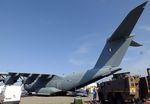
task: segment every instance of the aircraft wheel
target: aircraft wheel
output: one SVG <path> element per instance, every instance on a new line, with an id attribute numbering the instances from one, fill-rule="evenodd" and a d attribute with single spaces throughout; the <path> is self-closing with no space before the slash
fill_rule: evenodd
<path id="1" fill-rule="evenodd" d="M 28 92 L 28 95 L 31 96 L 33 94 L 30 92 Z"/>

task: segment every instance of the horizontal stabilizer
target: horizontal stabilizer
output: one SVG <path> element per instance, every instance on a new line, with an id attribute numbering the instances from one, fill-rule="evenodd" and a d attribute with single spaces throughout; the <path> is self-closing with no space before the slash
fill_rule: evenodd
<path id="1" fill-rule="evenodd" d="M 140 5 L 135 8 L 130 12 L 129 13 L 122 22 L 112 35 L 109 39 L 109 41 L 111 41 L 121 39 L 125 39 L 129 37 L 130 37 L 130 33 L 131 33 L 134 27 L 142 13 L 146 4 L 147 4 L 147 1 L 145 2 L 144 3 Z"/>
<path id="2" fill-rule="evenodd" d="M 130 46 L 137 47 L 142 46 L 142 44 L 138 43 L 137 42 L 132 40 Z"/>

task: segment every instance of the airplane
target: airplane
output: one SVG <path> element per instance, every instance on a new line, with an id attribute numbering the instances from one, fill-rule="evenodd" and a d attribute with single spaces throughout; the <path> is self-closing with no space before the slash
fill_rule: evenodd
<path id="1" fill-rule="evenodd" d="M 134 35 L 132 37 L 131 33 L 143 11 L 145 6 L 148 2 L 146 1 L 129 12 L 129 13 L 118 27 L 113 33 L 107 40 L 105 45 L 94 67 L 88 70 L 81 72 L 71 74 L 63 77 L 55 75 L 48 74 L 20 73 L 9 72 L 8 75 L 10 77 L 6 77 L 5 81 L 3 81 L 7 84 L 11 84 L 15 82 L 21 76 L 23 81 L 24 87 L 24 89 L 30 93 L 34 92 L 38 95 L 52 95 L 63 92 L 70 91 L 74 91 L 91 83 L 113 74 L 116 72 L 121 70 L 123 68 L 118 67 L 120 64 L 129 46 L 137 47 L 142 45 L 133 40 Z"/>

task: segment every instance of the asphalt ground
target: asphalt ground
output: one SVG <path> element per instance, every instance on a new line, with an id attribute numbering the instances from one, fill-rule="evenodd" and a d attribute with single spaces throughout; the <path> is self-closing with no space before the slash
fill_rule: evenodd
<path id="1" fill-rule="evenodd" d="M 52 96 L 48 97 L 38 96 L 30 96 L 28 97 L 22 97 L 21 100 L 20 104 L 73 104 L 74 100 L 75 97 L 65 96 Z M 86 103 L 89 102 L 91 99 L 91 97 L 81 97 L 84 103 L 84 104 L 88 104 Z"/>

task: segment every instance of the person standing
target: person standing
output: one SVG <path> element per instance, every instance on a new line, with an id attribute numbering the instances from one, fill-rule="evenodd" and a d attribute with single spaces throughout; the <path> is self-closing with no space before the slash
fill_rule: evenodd
<path id="1" fill-rule="evenodd" d="M 89 95 L 89 90 L 90 89 L 86 88 L 86 93 L 88 97 Z"/>
<path id="2" fill-rule="evenodd" d="M 93 101 L 96 101 L 97 95 L 96 89 L 94 87 L 93 92 Z"/>

